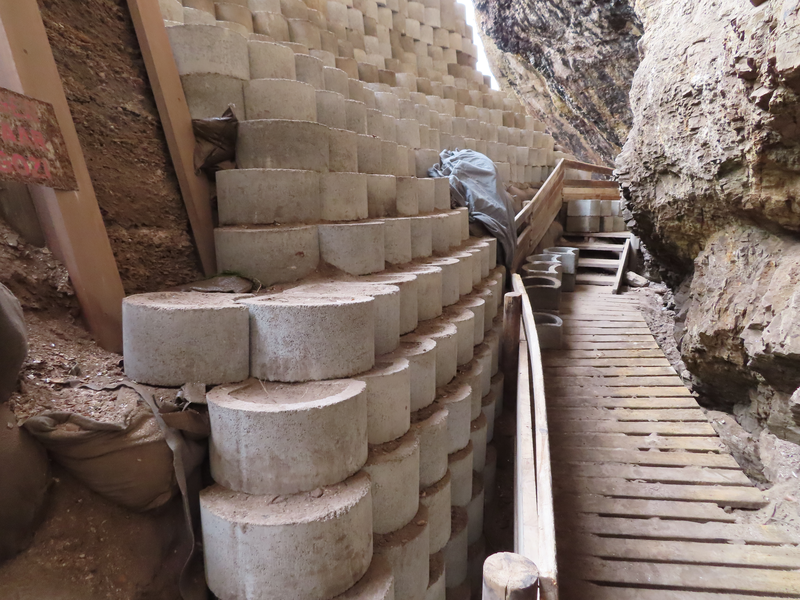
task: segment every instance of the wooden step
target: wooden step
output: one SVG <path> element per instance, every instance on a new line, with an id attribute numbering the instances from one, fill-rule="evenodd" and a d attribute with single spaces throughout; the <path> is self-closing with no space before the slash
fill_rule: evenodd
<path id="1" fill-rule="evenodd" d="M 619 265 L 619 259 L 590 258 L 581 256 L 578 262 L 578 268 L 612 269 L 615 273 Z"/>

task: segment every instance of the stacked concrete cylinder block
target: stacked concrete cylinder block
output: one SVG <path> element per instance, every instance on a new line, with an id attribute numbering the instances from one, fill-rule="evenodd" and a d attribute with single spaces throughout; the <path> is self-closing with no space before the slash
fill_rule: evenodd
<path id="1" fill-rule="evenodd" d="M 548 248 L 544 249 L 544 254 L 554 255 L 558 256 L 563 268 L 562 275 L 562 290 L 565 292 L 574 292 L 579 255 L 579 249 L 573 247 L 561 246 Z"/>
<path id="2" fill-rule="evenodd" d="M 195 2 L 183 7 L 165 0 L 161 4 L 192 117 L 219 117 L 230 105 L 240 122 L 235 169 L 220 170 L 215 178 L 220 220 L 215 235 L 219 270 L 238 272 L 256 280 L 269 294 L 224 302 L 235 345 L 229 349 L 220 333 L 196 347 L 221 373 L 199 360 L 180 372 L 180 361 L 158 360 L 170 347 L 142 347 L 133 352 L 154 371 L 167 364 L 173 373 L 151 378 L 154 384 L 177 385 L 190 381 L 223 385 L 211 401 L 215 485 L 203 494 L 210 571 L 218 597 L 383 598 L 438 600 L 463 593 L 469 556 L 476 556 L 468 531 L 469 513 L 476 525 L 473 474 L 483 472 L 494 420 L 503 406 L 498 394 L 499 318 L 506 273 L 497 263 L 497 240 L 470 237 L 467 208 L 451 209 L 449 181 L 427 177 L 441 151 L 470 148 L 492 157 L 503 180 L 524 186 L 543 180 L 555 165 L 554 141 L 517 101 L 489 88 L 488 81 L 475 69 L 477 52 L 463 5 L 447 0 L 404 2 L 361 0 L 260 0 L 216 4 Z M 351 532 L 325 556 L 295 556 L 290 542 L 302 543 L 303 535 L 333 535 L 346 525 Z M 286 566 L 273 584 L 239 587 L 232 574 L 253 571 L 257 562 Z M 261 512 L 262 499 L 274 489 L 286 502 L 286 513 Z M 249 530 L 259 542 L 238 555 L 236 535 Z M 171 335 L 153 315 L 153 328 L 177 347 L 185 337 Z M 347 432 L 348 443 L 335 443 L 328 431 L 335 426 Z M 290 592 L 279 586 L 319 568 Z M 325 456 L 314 473 L 306 456 Z M 295 533 L 282 542 L 276 528 Z M 234 441 L 249 449 L 237 457 Z M 309 529 L 301 531 L 294 522 L 306 519 Z M 328 518 L 327 530 L 313 530 Z M 291 466 L 276 467 L 282 456 Z M 343 564 L 345 550 L 354 558 Z"/>

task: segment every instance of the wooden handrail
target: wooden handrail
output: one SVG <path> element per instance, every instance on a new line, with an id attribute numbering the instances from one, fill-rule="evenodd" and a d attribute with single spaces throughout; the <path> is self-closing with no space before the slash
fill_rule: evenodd
<path id="1" fill-rule="evenodd" d="M 534 197 L 515 217 L 515 225 L 518 231 L 521 224 L 528 222 L 530 216 L 535 206 L 542 201 L 544 197 L 548 195 L 558 187 L 558 179 L 563 177 L 563 169 L 564 159 L 560 159 L 554 171 L 550 175 Z"/>
<path id="2" fill-rule="evenodd" d="M 512 277 L 513 291 L 522 293 L 522 322 L 525 340 L 520 345 L 520 366 L 517 405 L 517 466 L 518 488 L 515 500 L 523 505 L 515 509 L 519 518 L 515 539 L 518 543 L 516 551 L 534 562 L 538 568 L 544 600 L 558 600 L 556 549 L 552 477 L 546 402 L 541 354 L 532 307 L 520 276 L 515 273 Z"/>
<path id="3" fill-rule="evenodd" d="M 563 182 L 563 188 L 581 188 L 604 189 L 619 189 L 619 182 L 611 180 L 595 180 L 573 179 L 565 179 Z"/>
<path id="4" fill-rule="evenodd" d="M 613 175 L 614 169 L 609 167 L 601 166 L 574 160 L 570 160 L 564 159 L 565 165 L 566 168 L 579 170 L 607 175 Z"/>

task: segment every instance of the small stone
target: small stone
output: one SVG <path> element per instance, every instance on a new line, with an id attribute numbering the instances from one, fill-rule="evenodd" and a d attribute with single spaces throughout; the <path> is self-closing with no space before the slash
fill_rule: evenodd
<path id="1" fill-rule="evenodd" d="M 323 495 L 323 491 L 322 488 L 317 488 L 308 493 L 310 496 L 314 498 L 319 498 Z"/>

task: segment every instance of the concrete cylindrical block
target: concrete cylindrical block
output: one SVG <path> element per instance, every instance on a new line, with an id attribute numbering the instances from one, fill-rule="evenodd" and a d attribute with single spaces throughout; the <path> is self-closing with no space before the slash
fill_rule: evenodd
<path id="1" fill-rule="evenodd" d="M 264 286 L 295 281 L 307 275 L 317 268 L 320 258 L 318 233 L 316 224 L 306 226 L 240 227 L 219 227 L 214 230 L 218 269 L 222 271 L 230 271 L 244 274 L 257 280 Z"/>
<path id="2" fill-rule="evenodd" d="M 537 277 L 527 277 L 523 279 L 524 285 L 532 306 L 534 310 L 549 310 L 558 311 L 560 307 L 561 295 L 561 283 L 558 279 L 550 277 L 539 276 Z"/>
<path id="3" fill-rule="evenodd" d="M 482 368 L 481 373 L 481 382 L 480 386 L 482 398 L 489 394 L 491 388 L 492 366 L 492 348 L 487 344 L 482 343 L 476 346 L 474 352 L 474 359 L 479 362 Z"/>
<path id="4" fill-rule="evenodd" d="M 389 264 L 406 264 L 412 260 L 412 235 L 411 218 L 390 218 L 384 220 L 385 262 Z M 385 177 L 383 176 L 373 176 L 376 177 Z"/>
<path id="5" fill-rule="evenodd" d="M 566 274 L 572 274 L 576 273 L 576 269 L 578 264 L 579 252 L 578 248 L 568 247 L 551 247 L 544 250 L 544 254 L 554 254 L 559 256 L 564 268 L 563 272 Z"/>
<path id="6" fill-rule="evenodd" d="M 345 108 L 347 120 L 347 128 L 359 134 L 367 134 L 367 124 L 366 107 L 365 103 L 354 100 L 346 99 L 345 102 Z"/>
<path id="7" fill-rule="evenodd" d="M 435 178 L 435 208 L 438 210 L 450 210 L 450 188 L 449 179 L 445 176 L 440 178 Z"/>
<path id="8" fill-rule="evenodd" d="M 397 119 L 396 121 L 397 143 L 412 149 L 420 148 L 420 142 L 419 123 L 414 119 Z M 412 174 L 416 171 L 416 166 L 415 164 Z"/>
<path id="9" fill-rule="evenodd" d="M 329 128 L 328 132 L 329 142 L 329 171 L 334 172 L 358 172 L 358 135 L 351 131 L 344 129 Z"/>
<path id="10" fill-rule="evenodd" d="M 379 221 L 363 221 L 354 223 L 319 225 L 319 236 L 320 259 L 350 274 L 359 275 L 378 272 L 383 270 L 385 266 L 385 252 L 384 223 Z"/>
<path id="11" fill-rule="evenodd" d="M 408 361 L 402 357 L 393 360 L 378 362 L 373 369 L 354 377 L 367 383 L 367 400 L 368 437 L 370 444 L 383 444 L 401 437 L 410 429 L 410 374 Z"/>
<path id="12" fill-rule="evenodd" d="M 446 600 L 445 571 L 445 567 L 444 550 L 440 551 L 430 556 L 429 582 L 427 591 L 424 600 Z"/>
<path id="13" fill-rule="evenodd" d="M 311 170 L 324 173 L 328 168 L 329 160 L 328 131 L 326 127 L 314 122 L 264 119 L 260 120 L 239 122 L 236 155 L 237 163 L 240 168 L 262 168 Z"/>
<path id="14" fill-rule="evenodd" d="M 499 368 L 500 340 L 500 336 L 498 332 L 494 331 L 491 331 L 486 334 L 484 343 L 485 343 L 492 349 L 492 367 L 491 371 L 493 379 L 497 375 Z"/>
<path id="15" fill-rule="evenodd" d="M 448 454 L 452 454 L 464 448 L 469 444 L 470 438 L 471 407 L 470 402 L 472 390 L 468 385 L 458 382 L 454 382 L 440 389 L 437 394 L 436 404 L 448 409 L 447 425 L 449 442 Z"/>
<path id="16" fill-rule="evenodd" d="M 481 402 L 482 366 L 478 361 L 474 360 L 466 364 L 459 367 L 457 376 L 455 381 L 469 386 L 471 390 L 470 399 L 470 420 L 474 420 L 480 413 Z"/>
<path id="17" fill-rule="evenodd" d="M 244 81 L 235 77 L 210 73 L 195 73 L 181 76 L 181 81 L 189 110 L 192 119 L 198 119 L 219 118 L 231 104 L 240 109 L 245 106 L 244 93 Z"/>
<path id="18" fill-rule="evenodd" d="M 352 376 L 371 369 L 374 364 L 375 299 L 363 296 L 328 298 L 317 296 L 295 296 L 286 294 L 260 297 L 243 301 L 250 311 L 250 371 L 252 376 L 272 381 L 312 381 Z"/>
<path id="19" fill-rule="evenodd" d="M 254 32 L 258 34 L 264 35 L 276 41 L 283 42 L 289 42 L 290 38 L 288 25 L 286 19 L 282 14 L 265 11 L 253 11 L 253 18 Z"/>
<path id="20" fill-rule="evenodd" d="M 432 339 L 421 338 L 412 340 L 404 337 L 401 341 L 400 346 L 397 350 L 387 357 L 392 359 L 403 358 L 409 361 L 411 408 L 411 412 L 416 412 L 430 405 L 435 398 L 436 390 L 436 342 Z"/>
<path id="21" fill-rule="evenodd" d="M 320 174 L 319 179 L 320 189 L 319 193 L 321 201 L 321 218 L 325 221 L 349 221 L 362 220 L 368 218 L 368 195 L 366 174 L 357 173 L 329 172 Z"/>
<path id="22" fill-rule="evenodd" d="M 442 271 L 439 267 L 421 266 L 413 266 L 407 268 L 406 272 L 416 274 L 418 283 L 418 317 L 419 321 L 423 321 L 432 319 L 442 314 Z"/>
<path id="23" fill-rule="evenodd" d="M 484 508 L 485 501 L 484 492 L 484 484 L 483 479 L 480 474 L 474 472 L 472 484 L 472 497 L 467 507 L 468 515 L 468 543 L 471 545 L 477 543 L 483 534 Z"/>
<path id="24" fill-rule="evenodd" d="M 359 171 L 363 173 L 380 174 L 384 174 L 382 156 L 382 142 L 380 138 L 375 137 L 368 135 L 358 135 L 358 147 Z"/>
<path id="25" fill-rule="evenodd" d="M 420 493 L 420 503 L 428 510 L 430 534 L 430 554 L 434 554 L 442 550 L 449 540 L 451 531 L 451 511 L 450 474 L 446 471 L 444 476 L 438 481 L 424 489 Z"/>
<path id="26" fill-rule="evenodd" d="M 436 388 L 442 387 L 451 381 L 455 376 L 457 368 L 456 360 L 457 346 L 457 328 L 450 323 L 438 321 L 421 323 L 413 334 L 415 339 L 423 338 L 432 339 L 436 342 Z"/>
<path id="27" fill-rule="evenodd" d="M 473 345 L 476 346 L 483 342 L 485 330 L 484 322 L 485 316 L 485 301 L 475 294 L 464 297 L 454 306 L 468 310 L 474 314 L 474 332 Z"/>
<path id="28" fill-rule="evenodd" d="M 244 107 L 247 120 L 266 119 L 282 119 L 302 121 L 317 121 L 317 111 L 316 90 L 310 85 L 299 81 L 284 79 L 254 79 L 244 84 Z"/>
<path id="29" fill-rule="evenodd" d="M 207 395 L 212 434 L 209 447 L 211 474 L 215 481 L 229 489 L 250 494 L 293 494 L 340 482 L 357 472 L 367 461 L 367 385 L 361 381 L 345 380 L 291 384 L 264 382 L 251 378 L 241 383 L 215 387 Z M 291 456 L 291 469 L 286 468 L 287 456 Z"/>
<path id="30" fill-rule="evenodd" d="M 247 38 L 223 27 L 212 25 L 180 25 L 166 28 L 179 75 L 198 74 L 211 74 L 227 75 L 243 80 L 250 80 L 249 54 Z"/>
<path id="31" fill-rule="evenodd" d="M 278 169 L 229 169 L 216 172 L 219 219 L 221 225 L 236 225 L 313 222 L 320 220 L 321 214 L 319 174 L 313 171 Z"/>
<path id="32" fill-rule="evenodd" d="M 281 44 L 263 41 L 250 40 L 248 44 L 250 71 L 250 79 L 285 79 L 294 80 L 296 76 L 294 54 L 291 49 Z"/>
<path id="33" fill-rule="evenodd" d="M 532 277 L 539 276 L 554 277 L 560 281 L 562 281 L 563 273 L 563 266 L 560 262 L 554 261 L 552 262 L 527 262 L 520 267 L 521 273 L 523 277 Z"/>
<path id="34" fill-rule="evenodd" d="M 123 346 L 125 373 L 130 379 L 151 385 L 178 386 L 188 382 L 196 382 L 212 384 L 240 381 L 248 377 L 249 339 L 247 309 L 235 301 L 239 295 L 190 292 L 156 292 L 129 296 L 123 300 L 122 312 Z"/>
<path id="35" fill-rule="evenodd" d="M 482 472 L 484 468 L 486 457 L 486 453 L 488 429 L 488 421 L 482 411 L 477 418 L 472 421 L 470 439 L 473 445 L 473 470 L 478 473 Z"/>
<path id="36" fill-rule="evenodd" d="M 315 90 L 315 97 L 317 117 L 317 121 L 321 124 L 332 128 L 341 129 L 347 129 L 347 122 L 345 106 L 345 99 L 343 95 L 338 93 L 325 90 Z"/>
<path id="37" fill-rule="evenodd" d="M 438 149 L 421 148 L 416 150 L 415 156 L 416 168 L 416 175 L 420 178 L 429 178 L 428 169 L 438 163 L 439 159 Z"/>
<path id="38" fill-rule="evenodd" d="M 400 290 L 400 334 L 403 335 L 415 329 L 418 322 L 418 285 L 417 276 L 411 273 L 383 273 L 363 277 L 362 280 L 373 283 L 391 285 L 397 286 Z M 419 376 L 412 373 L 412 378 Z M 412 398 L 412 407 L 414 402 Z"/>
<path id="39" fill-rule="evenodd" d="M 460 266 L 459 289 L 459 293 L 463 296 L 469 294 L 473 288 L 473 266 L 476 258 L 473 254 L 466 252 L 457 252 L 451 254 L 450 257 L 459 260 Z"/>
<path id="40" fill-rule="evenodd" d="M 410 432 L 396 440 L 370 447 L 369 456 L 363 470 L 370 475 L 372 484 L 373 532 L 377 534 L 386 534 L 401 528 L 413 518 L 419 508 L 419 458 L 420 452 L 419 441 L 414 432 Z"/>
<path id="41" fill-rule="evenodd" d="M 492 441 L 493 437 L 497 397 L 496 393 L 490 391 L 488 394 L 482 398 L 481 411 L 487 422 L 487 429 L 486 433 L 487 439 L 487 444 Z"/>
<path id="42" fill-rule="evenodd" d="M 406 177 L 402 176 L 396 178 L 396 188 L 397 192 L 396 201 L 396 207 L 398 215 L 407 216 L 416 216 L 419 212 L 417 190 L 417 181 L 415 177 Z"/>
<path id="43" fill-rule="evenodd" d="M 218 598 L 256 598 L 268 600 L 283 600 L 290 597 L 327 598 L 338 595 L 355 585 L 367 571 L 372 557 L 372 507 L 369 476 L 360 472 L 344 482 L 318 490 L 312 494 L 302 493 L 273 502 L 274 495 L 258 496 L 231 491 L 217 484 L 200 492 L 201 517 L 207 584 Z"/>
<path id="44" fill-rule="evenodd" d="M 394 600 L 394 578 L 391 567 L 387 561 L 382 557 L 378 556 L 373 556 L 369 568 L 363 577 L 351 589 L 336 597 L 332 600 Z"/>
<path id="45" fill-rule="evenodd" d="M 448 456 L 448 465 L 451 475 L 451 496 L 453 506 L 459 506 L 466 507 L 472 498 L 473 448 L 471 441 L 466 447 Z"/>
<path id="46" fill-rule="evenodd" d="M 563 321 L 560 317 L 547 313 L 541 313 L 535 312 L 534 316 L 540 349 L 560 349 L 562 344 Z"/>
<path id="47" fill-rule="evenodd" d="M 395 600 L 415 600 L 424 597 L 428 585 L 429 565 L 429 536 L 428 513 L 424 506 L 420 506 L 419 510 L 407 525 L 389 534 L 375 536 L 374 545 L 374 551 L 376 555 L 383 556 L 391 564 L 395 578 Z"/>
<path id="48" fill-rule="evenodd" d="M 411 244 L 412 258 L 422 258 L 429 257 L 432 252 L 432 237 L 431 218 L 427 216 L 410 217 L 411 227 Z"/>
<path id="49" fill-rule="evenodd" d="M 441 479 L 447 471 L 447 461 L 449 442 L 447 427 L 447 410 L 439 405 L 433 404 L 411 414 L 412 426 L 420 441 L 420 464 L 419 469 L 420 489 L 428 487 Z"/>
<path id="50" fill-rule="evenodd" d="M 451 513 L 451 536 L 444 550 L 445 562 L 446 585 L 449 590 L 457 587 L 465 582 L 468 572 L 468 515 L 465 507 L 453 506 Z"/>
<path id="51" fill-rule="evenodd" d="M 369 218 L 393 217 L 396 213 L 396 208 L 397 190 L 396 179 L 393 175 L 371 174 L 366 175 L 367 181 L 367 190 L 369 209 Z M 393 264 L 398 264 L 393 261 L 389 261 Z"/>
<path id="52" fill-rule="evenodd" d="M 426 214 L 434 211 L 435 203 L 435 179 L 427 178 L 416 178 L 417 189 L 418 209 L 420 214 Z"/>
<path id="53" fill-rule="evenodd" d="M 451 247 L 450 242 L 451 238 L 448 229 L 448 218 L 447 214 L 438 213 L 431 216 L 432 220 L 432 247 L 434 254 L 441 255 L 447 254 Z M 438 181 L 436 178 L 432 181 Z"/>
<path id="54" fill-rule="evenodd" d="M 442 301 L 443 307 L 451 306 L 459 301 L 460 296 L 459 292 L 460 286 L 460 274 L 461 268 L 458 259 L 446 258 L 440 258 L 429 261 L 426 264 L 440 268 L 442 271 Z M 432 220 L 435 224 L 436 219 Z"/>
<path id="55" fill-rule="evenodd" d="M 456 326 L 458 330 L 457 339 L 457 365 L 464 365 L 468 363 L 472 360 L 474 348 L 474 338 L 475 318 L 473 312 L 469 310 L 460 308 L 455 305 L 443 309 L 443 313 L 442 318 Z"/>

